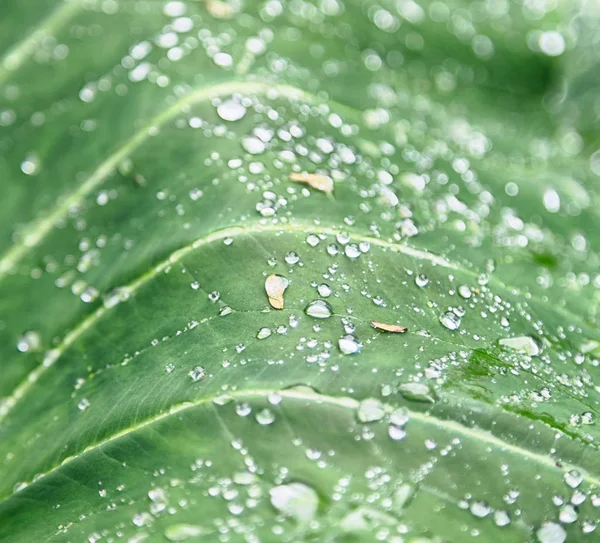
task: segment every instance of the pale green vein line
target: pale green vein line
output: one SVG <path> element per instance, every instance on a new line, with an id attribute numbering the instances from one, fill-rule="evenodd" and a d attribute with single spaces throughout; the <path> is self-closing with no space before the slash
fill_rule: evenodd
<path id="1" fill-rule="evenodd" d="M 323 234 L 334 236 L 339 234 L 339 230 L 332 227 L 301 224 L 255 224 L 236 226 L 214 232 L 193 242 L 173 252 L 170 256 L 123 288 L 121 293 L 125 298 L 129 297 L 143 285 L 152 279 L 171 265 L 181 260 L 191 252 L 205 245 L 232 237 L 252 235 L 267 232 L 290 232 Z M 33 369 L 16 388 L 11 396 L 6 397 L 0 405 L 0 423 L 12 410 L 19 401 L 49 368 L 53 366 L 62 354 L 80 337 L 111 309 L 114 305 L 100 307 L 85 318 L 82 322 L 66 335 L 59 346 L 46 353 L 42 364 Z M 429 261 L 437 265 L 448 267 L 452 267 L 445 259 L 433 254 L 403 245 L 389 242 L 381 239 L 353 233 L 352 238 L 357 241 L 366 241 L 372 245 L 377 246 L 399 253 L 407 254 L 411 257 Z"/>
<path id="2" fill-rule="evenodd" d="M 314 105 L 324 102 L 315 95 L 290 85 L 259 81 L 234 80 L 206 86 L 191 92 L 170 106 L 155 117 L 100 164 L 95 171 L 70 194 L 60 199 L 54 209 L 31 225 L 23 239 L 14 244 L 0 260 L 0 281 L 22 260 L 29 250 L 37 246 L 59 221 L 67 215 L 69 210 L 76 206 L 92 191 L 104 182 L 123 160 L 141 146 L 151 137 L 157 134 L 160 127 L 182 113 L 186 107 L 218 97 L 228 96 L 236 93 L 248 95 L 265 95 L 268 99 L 285 98 L 291 101 L 299 101 Z M 357 112 L 353 108 L 328 100 L 327 103 L 344 110 Z"/>
<path id="3" fill-rule="evenodd" d="M 360 401 L 351 397 L 323 395 L 306 388 L 280 390 L 274 389 L 253 389 L 241 390 L 217 396 L 204 397 L 197 400 L 173 405 L 166 411 L 125 428 L 98 442 L 90 445 L 81 452 L 65 459 L 59 464 L 53 467 L 43 474 L 36 476 L 36 482 L 45 477 L 56 472 L 62 467 L 80 458 L 84 455 L 106 446 L 115 441 L 166 419 L 176 414 L 222 400 L 226 401 L 256 398 L 266 399 L 275 392 L 284 398 L 331 405 L 355 411 L 360 407 Z M 525 448 L 505 442 L 488 431 L 475 427 L 467 427 L 455 421 L 439 418 L 425 413 L 406 409 L 410 421 L 416 421 L 471 440 L 494 447 L 519 457 L 526 461 L 531 461 L 552 470 L 557 470 L 563 473 L 572 469 L 577 469 L 587 483 L 596 486 L 600 486 L 600 479 L 578 466 L 566 463 L 559 467 L 551 457 L 537 453 Z M 385 411 L 389 414 L 396 408 L 392 405 L 384 404 Z M 11 498 L 13 494 L 3 499 L 0 503 Z"/>
<path id="4" fill-rule="evenodd" d="M 9 49 L 0 59 L 0 85 L 3 85 L 10 77 L 17 70 L 33 55 L 39 44 L 45 37 L 50 36 L 58 30 L 66 23 L 73 18 L 82 7 L 82 0 L 66 0 L 47 17 L 36 26 L 29 35 Z"/>

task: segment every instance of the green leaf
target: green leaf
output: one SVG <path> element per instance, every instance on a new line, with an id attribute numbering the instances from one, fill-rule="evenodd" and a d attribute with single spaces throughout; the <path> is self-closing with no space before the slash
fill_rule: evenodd
<path id="1" fill-rule="evenodd" d="M 592 99 L 595 59 L 587 26 L 597 15 L 589 5 L 581 13 L 566 3 L 293 0 L 241 1 L 74 0 L 46 2 L 27 0 L 0 6 L 0 473 L 0 542 L 80 541 L 447 542 L 595 542 L 600 500 L 599 404 L 600 396 L 600 244 L 596 106 Z"/>

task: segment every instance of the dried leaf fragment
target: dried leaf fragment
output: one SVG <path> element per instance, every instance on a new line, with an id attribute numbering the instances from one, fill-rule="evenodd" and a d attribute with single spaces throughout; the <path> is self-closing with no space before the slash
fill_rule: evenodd
<path id="1" fill-rule="evenodd" d="M 398 325 L 387 324 L 374 321 L 370 321 L 371 326 L 376 329 L 386 332 L 395 333 L 401 334 L 407 332 L 407 327 L 402 326 Z"/>
<path id="2" fill-rule="evenodd" d="M 265 289 L 271 306 L 276 309 L 284 309 L 284 300 L 283 295 L 289 284 L 289 281 L 281 275 L 272 274 L 267 277 L 265 284 Z"/>
<path id="3" fill-rule="evenodd" d="M 329 194 L 333 194 L 334 184 L 333 180 L 331 177 L 320 174 L 311 174 L 305 172 L 301 173 L 294 173 L 290 174 L 289 179 L 292 181 L 305 184 L 316 190 Z"/>

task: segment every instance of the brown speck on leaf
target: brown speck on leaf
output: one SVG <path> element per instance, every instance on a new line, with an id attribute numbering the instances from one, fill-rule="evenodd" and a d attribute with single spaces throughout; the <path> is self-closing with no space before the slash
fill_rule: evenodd
<path id="1" fill-rule="evenodd" d="M 329 194 L 333 194 L 334 184 L 333 180 L 331 177 L 320 174 L 311 174 L 305 172 L 301 173 L 294 173 L 290 174 L 289 179 L 292 181 L 305 184 L 316 190 Z"/>
<path id="2" fill-rule="evenodd" d="M 382 331 L 391 333 L 395 333 L 399 334 L 404 333 L 408 330 L 407 327 L 396 325 L 387 324 L 374 321 L 370 321 L 371 326 L 376 329 Z"/>
<path id="3" fill-rule="evenodd" d="M 271 273 L 267 278 L 265 282 L 265 289 L 271 306 L 276 309 L 284 309 L 284 300 L 283 295 L 289 284 L 289 282 L 285 277 Z"/>

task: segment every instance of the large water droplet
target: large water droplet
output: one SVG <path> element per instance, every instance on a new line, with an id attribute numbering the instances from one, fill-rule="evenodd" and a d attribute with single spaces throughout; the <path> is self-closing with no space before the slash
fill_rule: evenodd
<path id="1" fill-rule="evenodd" d="M 331 317 L 333 313 L 333 310 L 329 303 L 323 300 L 318 299 L 311 301 L 305 309 L 305 313 L 310 316 L 316 318 L 321 319 L 325 319 Z"/>
<path id="2" fill-rule="evenodd" d="M 349 334 L 340 338 L 338 341 L 338 345 L 340 350 L 342 354 L 346 355 L 350 355 L 360 353 L 361 345 L 358 339 L 354 336 Z"/>
<path id="3" fill-rule="evenodd" d="M 385 415 L 385 409 L 383 405 L 379 400 L 373 398 L 369 398 L 360 402 L 357 413 L 359 421 L 366 423 L 378 421 L 382 419 Z"/>
<path id="4" fill-rule="evenodd" d="M 245 116 L 246 112 L 246 108 L 241 104 L 233 100 L 228 100 L 221 103 L 217 108 L 217 112 L 220 118 L 227 121 L 233 122 L 241 119 Z"/>
<path id="5" fill-rule="evenodd" d="M 450 330 L 457 330 L 460 326 L 461 322 L 461 318 L 457 316 L 454 312 L 448 311 L 439 316 L 439 320 L 441 324 L 445 327 Z"/>
<path id="6" fill-rule="evenodd" d="M 567 535 L 564 529 L 558 524 L 554 522 L 544 522 L 541 527 L 537 530 L 536 534 L 537 538 L 540 543 L 565 543 Z"/>
<path id="7" fill-rule="evenodd" d="M 400 385 L 398 388 L 398 392 L 404 397 L 409 400 L 416 401 L 427 402 L 431 403 L 435 402 L 435 395 L 429 386 L 423 383 L 409 382 Z"/>
<path id="8" fill-rule="evenodd" d="M 295 482 L 289 484 L 276 486 L 269 491 L 271 504 L 276 509 L 285 515 L 293 518 L 300 524 L 308 524 L 313 520 L 317 512 L 319 499 L 315 490 L 304 484 Z"/>

